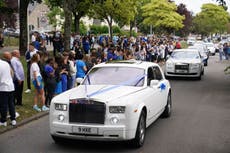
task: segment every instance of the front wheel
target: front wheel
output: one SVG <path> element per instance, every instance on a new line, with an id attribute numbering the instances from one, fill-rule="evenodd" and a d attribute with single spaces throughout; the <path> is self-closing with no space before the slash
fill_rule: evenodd
<path id="1" fill-rule="evenodd" d="M 133 146 L 137 148 L 141 148 L 139 147 L 143 146 L 145 138 L 146 126 L 146 115 L 144 111 L 142 111 L 140 116 L 137 128 L 135 137 L 132 141 Z"/>
<path id="2" fill-rule="evenodd" d="M 51 136 L 52 138 L 56 144 L 61 144 L 65 142 L 65 139 L 63 138 L 52 135 Z"/>
<path id="3" fill-rule="evenodd" d="M 162 112 L 162 117 L 166 118 L 171 116 L 172 103 L 171 92 L 169 92 L 167 100 L 167 106 L 166 104 L 163 114 Z"/>

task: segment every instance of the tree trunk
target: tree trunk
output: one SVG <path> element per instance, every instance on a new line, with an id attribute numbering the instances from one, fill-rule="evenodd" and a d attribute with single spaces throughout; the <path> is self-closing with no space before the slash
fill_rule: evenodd
<path id="1" fill-rule="evenodd" d="M 82 18 L 78 15 L 77 14 L 76 12 L 72 13 L 74 14 L 74 28 L 76 33 L 80 33 L 80 18 Z"/>
<path id="2" fill-rule="evenodd" d="M 28 39 L 27 34 L 28 36 L 27 20 L 27 9 L 29 4 L 29 0 L 20 0 L 19 17 L 20 31 L 19 44 L 19 48 L 21 55 L 25 55 L 25 53 L 27 50 L 28 43 Z"/>
<path id="3" fill-rule="evenodd" d="M 64 4 L 63 10 L 64 10 L 65 19 L 64 26 L 64 51 L 69 51 L 70 49 L 70 39 L 71 31 L 72 17 L 72 13 L 70 9 L 69 9 L 70 7 L 68 6 L 72 4 L 68 2 L 70 1 L 67 0 Z"/>
<path id="4" fill-rule="evenodd" d="M 132 35 L 132 30 L 134 26 L 135 22 L 136 21 L 130 21 L 130 30 L 129 28 L 130 32 L 130 38 Z"/>
<path id="5" fill-rule="evenodd" d="M 112 17 L 111 20 L 107 19 L 107 20 L 109 27 L 109 31 L 110 39 L 112 40 L 113 33 L 112 24 Z"/>

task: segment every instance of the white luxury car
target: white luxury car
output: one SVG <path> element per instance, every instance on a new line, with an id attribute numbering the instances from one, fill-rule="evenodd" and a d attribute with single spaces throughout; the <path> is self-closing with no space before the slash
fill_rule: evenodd
<path id="1" fill-rule="evenodd" d="M 207 46 L 207 47 L 210 54 L 214 56 L 216 51 L 215 45 L 211 42 L 208 42 L 204 44 Z"/>
<path id="2" fill-rule="evenodd" d="M 182 77 L 196 77 L 200 80 L 202 75 L 204 74 L 204 66 L 201 55 L 197 49 L 177 49 L 179 50 L 174 50 L 170 57 L 167 60 L 165 66 L 165 76 L 167 77 L 171 76 Z"/>
<path id="3" fill-rule="evenodd" d="M 111 141 L 131 140 L 132 144 L 136 147 L 140 147 L 144 144 L 146 128 L 160 116 L 169 117 L 171 113 L 172 102 L 171 97 L 171 87 L 169 81 L 165 79 L 163 72 L 159 66 L 155 63 L 131 60 L 126 61 L 117 61 L 99 64 L 93 67 L 83 80 L 80 85 L 73 89 L 67 91 L 53 98 L 50 107 L 50 133 L 55 142 L 62 142 L 63 139 L 73 139 Z"/>

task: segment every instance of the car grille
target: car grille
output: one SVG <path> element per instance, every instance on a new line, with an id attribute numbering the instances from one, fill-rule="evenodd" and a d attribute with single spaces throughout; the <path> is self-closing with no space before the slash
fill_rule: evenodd
<path id="1" fill-rule="evenodd" d="M 180 70 L 189 70 L 189 64 L 181 64 L 179 65 L 178 63 L 176 66 L 175 64 L 175 69 Z"/>
<path id="2" fill-rule="evenodd" d="M 105 115 L 106 107 L 104 103 L 99 102 L 91 100 L 85 99 L 78 99 L 73 102 L 70 101 L 69 112 L 69 122 L 72 123 L 89 123 L 100 124 L 104 124 L 105 119 Z"/>

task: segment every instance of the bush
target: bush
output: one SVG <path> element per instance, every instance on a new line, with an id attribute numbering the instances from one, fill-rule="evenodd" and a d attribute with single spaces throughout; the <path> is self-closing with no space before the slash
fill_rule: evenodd
<path id="1" fill-rule="evenodd" d="M 97 34 L 108 33 L 108 29 L 109 30 L 107 26 L 101 26 L 95 25 L 91 25 L 90 28 L 90 30 L 92 34 L 96 34 L 97 36 Z"/>

